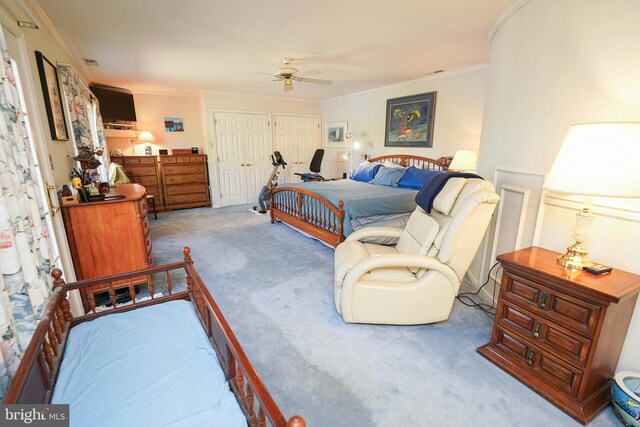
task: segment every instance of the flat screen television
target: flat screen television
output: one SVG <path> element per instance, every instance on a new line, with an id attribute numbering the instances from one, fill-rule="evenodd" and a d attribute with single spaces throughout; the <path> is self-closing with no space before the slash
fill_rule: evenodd
<path id="1" fill-rule="evenodd" d="M 104 123 L 131 122 L 136 122 L 136 117 L 133 93 L 128 90 L 92 82 L 89 86 L 90 89 L 97 98 L 99 102 L 101 115 Z"/>

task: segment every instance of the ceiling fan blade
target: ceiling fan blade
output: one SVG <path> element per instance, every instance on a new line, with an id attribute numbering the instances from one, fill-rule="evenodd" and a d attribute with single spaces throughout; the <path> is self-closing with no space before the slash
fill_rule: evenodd
<path id="1" fill-rule="evenodd" d="M 310 76 L 314 75 L 323 74 L 319 71 L 314 69 L 310 70 L 308 70 L 297 73 L 297 75 L 298 77 L 303 76 Z"/>
<path id="2" fill-rule="evenodd" d="M 293 91 L 293 84 L 285 84 L 284 87 L 284 91 L 287 92 Z"/>
<path id="3" fill-rule="evenodd" d="M 254 74 L 264 75 L 267 75 L 273 77 L 274 77 L 274 74 L 272 73 L 268 73 L 258 72 Z"/>
<path id="4" fill-rule="evenodd" d="M 331 85 L 333 82 L 334 81 L 318 79 L 302 78 L 298 78 L 298 81 L 306 83 L 318 84 L 327 85 Z"/>
<path id="5" fill-rule="evenodd" d="M 264 81 L 251 84 L 246 85 L 243 87 L 247 87 L 269 83 L 274 82 L 279 80 L 270 80 L 268 81 Z"/>

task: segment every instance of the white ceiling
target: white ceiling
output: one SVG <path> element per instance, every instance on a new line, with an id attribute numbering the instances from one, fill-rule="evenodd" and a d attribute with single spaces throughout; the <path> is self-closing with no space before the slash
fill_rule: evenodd
<path id="1" fill-rule="evenodd" d="M 123 87 L 136 91 L 189 92 L 208 90 L 320 100 L 423 77 L 437 70 L 456 70 L 487 62 L 489 51 L 487 39 L 490 29 L 511 0 L 315 0 L 181 0 L 37 0 L 78 60 L 89 58 L 97 60 L 100 67 L 84 67 L 91 81 Z M 272 73 L 281 66 L 284 56 L 296 58 L 292 65 L 301 71 L 316 70 L 322 72 L 312 77 L 335 81 L 331 86 L 295 83 L 295 91 L 284 94 L 281 82 L 247 87 L 270 78 L 257 73 Z"/>

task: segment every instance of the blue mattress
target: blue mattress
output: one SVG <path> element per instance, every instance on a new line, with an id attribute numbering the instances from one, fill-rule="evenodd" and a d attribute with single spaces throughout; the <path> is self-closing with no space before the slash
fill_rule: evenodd
<path id="1" fill-rule="evenodd" d="M 352 221 L 358 218 L 379 215 L 396 214 L 410 212 L 416 208 L 415 197 L 418 191 L 411 189 L 370 184 L 349 179 L 332 181 L 323 181 L 296 183 L 284 183 L 279 187 L 293 187 L 305 189 L 321 196 L 337 208 L 340 200 L 344 202 L 345 217 L 343 221 L 343 236 L 348 236 L 352 231 Z"/>
<path id="2" fill-rule="evenodd" d="M 246 426 L 246 420 L 229 386 L 213 349 L 190 302 L 179 300 L 118 314 L 109 315 L 76 326 L 70 331 L 60 371 L 52 398 L 52 403 L 70 403 L 70 426 Z"/>

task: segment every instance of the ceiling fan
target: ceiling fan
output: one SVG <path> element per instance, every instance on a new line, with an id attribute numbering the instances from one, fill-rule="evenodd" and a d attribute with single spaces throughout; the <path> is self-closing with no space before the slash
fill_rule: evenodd
<path id="1" fill-rule="evenodd" d="M 258 73 L 275 77 L 274 79 L 268 81 L 256 83 L 248 86 L 256 85 L 271 82 L 277 82 L 282 81 L 284 84 L 284 91 L 288 92 L 293 90 L 293 81 L 304 83 L 320 84 L 325 85 L 331 85 L 334 81 L 308 78 L 303 76 L 320 74 L 320 72 L 316 70 L 311 70 L 300 72 L 298 69 L 291 66 L 292 58 L 286 57 L 282 60 L 285 66 L 276 70 L 275 74 L 265 73 Z"/>

